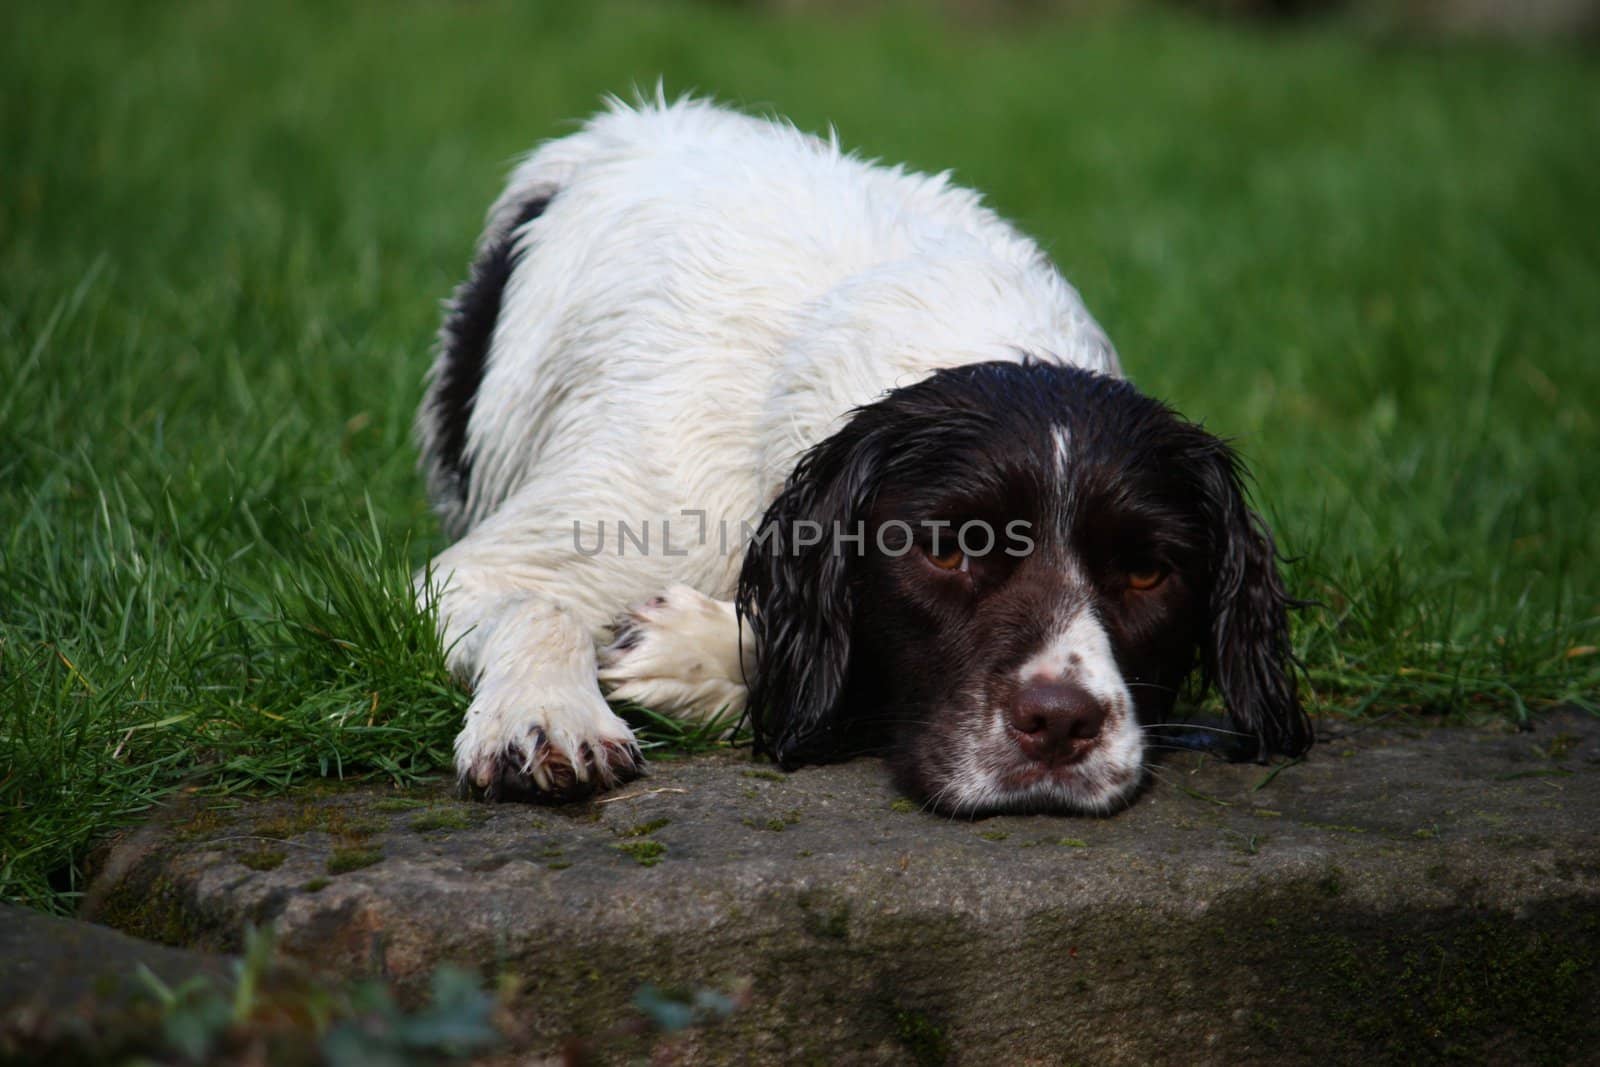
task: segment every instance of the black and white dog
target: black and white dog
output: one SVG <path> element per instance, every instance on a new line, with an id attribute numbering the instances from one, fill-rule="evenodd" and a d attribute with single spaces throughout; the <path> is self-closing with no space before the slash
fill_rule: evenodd
<path id="1" fill-rule="evenodd" d="M 1113 809 L 1140 783 L 1146 727 L 1168 718 L 1180 685 L 1196 666 L 1220 691 L 1251 755 L 1300 754 L 1312 741 L 1297 695 L 1272 538 L 1245 500 L 1238 461 L 1222 442 L 1126 384 L 1109 340 L 1037 246 L 948 179 L 869 164 L 791 127 L 697 101 L 612 107 L 524 160 L 491 210 L 470 276 L 451 303 L 418 426 L 432 497 L 454 542 L 430 568 L 448 660 L 475 690 L 455 751 L 459 775 L 490 798 L 560 799 L 611 786 L 641 770 L 640 750 L 606 695 L 693 720 L 748 709 L 759 744 L 787 768 L 871 748 L 887 751 L 902 785 L 945 812 Z"/>

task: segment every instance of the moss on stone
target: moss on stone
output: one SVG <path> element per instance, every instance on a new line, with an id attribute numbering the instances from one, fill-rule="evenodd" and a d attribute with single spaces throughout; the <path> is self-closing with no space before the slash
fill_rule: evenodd
<path id="1" fill-rule="evenodd" d="M 205 940 L 177 885 L 159 874 L 152 879 L 135 876 L 123 882 L 101 905 L 95 917 L 98 922 L 134 936 L 172 946 L 199 947 Z"/>
<path id="2" fill-rule="evenodd" d="M 809 889 L 800 892 L 796 900 L 802 912 L 802 924 L 808 933 L 825 940 L 843 941 L 848 939 L 851 910 L 850 903 L 825 890 Z"/>
<path id="3" fill-rule="evenodd" d="M 198 807 L 174 827 L 174 836 L 181 841 L 192 841 L 216 836 L 231 825 L 231 819 L 221 810 L 215 806 L 208 805 Z"/>
<path id="4" fill-rule="evenodd" d="M 238 857 L 241 863 L 252 870 L 261 871 L 268 871 L 273 870 L 282 865 L 286 858 L 286 854 L 282 849 L 262 848 L 244 854 Z"/>
<path id="5" fill-rule="evenodd" d="M 253 832 L 259 836 L 282 840 L 287 840 L 307 833 L 322 832 L 350 841 L 356 841 L 387 830 L 387 825 L 383 820 L 351 813 L 347 808 L 321 802 L 314 799 L 299 799 L 288 809 L 255 824 Z"/>
<path id="6" fill-rule="evenodd" d="M 458 809 L 446 808 L 437 808 L 420 814 L 412 818 L 408 824 L 411 829 L 418 832 L 465 830 L 471 828 L 476 822 L 467 813 Z"/>
<path id="7" fill-rule="evenodd" d="M 1570 733 L 1560 733 L 1551 739 L 1545 750 L 1545 754 L 1549 760 L 1556 761 L 1565 758 L 1580 742 L 1582 738 Z"/>
<path id="8" fill-rule="evenodd" d="M 799 822 L 802 814 L 797 810 L 791 810 L 779 816 L 770 817 L 764 820 L 749 818 L 742 820 L 743 825 L 755 829 L 773 832 L 783 832 L 786 828 Z"/>
<path id="9" fill-rule="evenodd" d="M 632 858 L 637 864 L 647 867 L 656 865 L 667 851 L 666 846 L 653 840 L 644 839 L 618 842 L 613 847 Z"/>
<path id="10" fill-rule="evenodd" d="M 1305 940 L 1308 978 L 1321 990 L 1305 989 L 1336 1024 L 1348 1028 L 1351 1037 L 1377 1058 L 1398 1062 L 1439 1061 L 1483 1062 L 1492 1058 L 1489 1041 L 1515 1032 L 1521 1045 L 1542 1062 L 1567 1062 L 1593 1032 L 1594 972 L 1600 940 L 1600 915 L 1587 908 L 1541 930 L 1506 916 L 1484 917 L 1461 924 L 1410 923 L 1388 927 L 1381 938 L 1357 938 L 1347 933 L 1309 934 Z"/>
<path id="11" fill-rule="evenodd" d="M 426 802 L 419 799 L 408 797 L 386 797 L 376 801 L 371 805 L 371 810 L 381 813 L 393 813 L 413 811 L 427 806 Z"/>
<path id="12" fill-rule="evenodd" d="M 912 1009 L 901 1009 L 894 1014 L 895 1037 L 919 1067 L 940 1067 L 950 1061 L 953 1055 L 953 1046 L 945 1029 L 923 1012 Z"/>
<path id="13" fill-rule="evenodd" d="M 361 847 L 346 847 L 335 849 L 326 860 L 326 869 L 329 875 L 337 875 L 375 865 L 383 859 L 382 849 Z"/>

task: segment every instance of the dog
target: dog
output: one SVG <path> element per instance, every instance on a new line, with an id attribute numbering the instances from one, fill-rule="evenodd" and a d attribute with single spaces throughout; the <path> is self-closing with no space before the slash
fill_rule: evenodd
<path id="1" fill-rule="evenodd" d="M 453 669 L 473 690 L 454 756 L 463 787 L 491 799 L 566 800 L 611 787 L 642 772 L 641 749 L 607 697 L 701 724 L 748 713 L 757 746 L 785 768 L 881 750 L 901 787 L 942 812 L 971 815 L 1004 810 L 1113 811 L 1140 787 L 1151 728 L 1167 721 L 1189 675 L 1218 688 L 1245 756 L 1300 755 L 1313 739 L 1296 691 L 1285 591 L 1271 534 L 1249 504 L 1240 462 L 1227 444 L 1126 383 L 1109 339 L 1038 246 L 949 179 L 867 162 L 785 123 L 661 94 L 631 106 L 615 100 L 578 130 L 527 155 L 490 211 L 469 275 L 449 304 L 416 426 L 431 499 L 452 542 L 417 581 Z"/>

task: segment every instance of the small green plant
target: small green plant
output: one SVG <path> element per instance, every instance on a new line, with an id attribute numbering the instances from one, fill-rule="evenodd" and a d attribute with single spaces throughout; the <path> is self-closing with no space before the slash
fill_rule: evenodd
<path id="1" fill-rule="evenodd" d="M 233 963 L 230 977 L 222 982 L 200 975 L 170 987 L 141 964 L 136 976 L 146 995 L 157 1003 L 162 1046 L 189 1062 L 236 1062 L 261 1059 L 269 1047 L 281 1059 L 298 1062 L 317 1058 L 333 1067 L 384 1064 L 393 1067 L 415 1067 L 486 1053 L 504 1042 L 492 1020 L 495 1002 L 472 973 L 445 966 L 433 972 L 429 1003 L 414 1013 L 404 1012 L 383 982 L 323 984 L 274 971 L 274 940 L 270 929 L 247 929 L 244 955 Z"/>
<path id="2" fill-rule="evenodd" d="M 633 999 L 633 1006 L 657 1029 L 669 1033 L 722 1020 L 736 1011 L 737 1001 L 733 996 L 711 989 L 696 989 L 692 991 L 664 990 L 647 982 L 637 990 Z"/>

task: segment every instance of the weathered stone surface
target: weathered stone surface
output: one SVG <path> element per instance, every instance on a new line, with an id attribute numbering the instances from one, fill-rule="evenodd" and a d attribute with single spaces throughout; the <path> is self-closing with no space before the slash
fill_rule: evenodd
<path id="1" fill-rule="evenodd" d="M 1600 721 L 1562 713 L 1526 733 L 1329 731 L 1308 762 L 1276 770 L 1185 755 L 1164 761 L 1138 803 L 1111 819 L 1013 815 L 968 823 L 929 815 L 897 798 L 875 760 L 780 775 L 737 754 L 654 763 L 650 777 L 598 802 L 565 808 L 491 807 L 452 800 L 445 787 L 406 795 L 352 788 L 189 814 L 109 888 L 100 915 L 134 932 L 214 949 L 237 949 L 244 924 L 275 921 L 284 950 L 339 974 L 380 970 L 413 989 L 439 961 L 460 961 L 522 980 L 522 1013 L 536 1050 L 582 1034 L 602 1057 L 639 1050 L 630 1002 L 639 985 L 734 991 L 741 1007 L 724 1022 L 677 1038 L 681 1050 L 717 1062 L 762 1057 L 804 1061 L 979 1062 L 1262 1062 L 1304 1058 L 1583 1061 L 1600 1049 Z"/>
<path id="2" fill-rule="evenodd" d="M 225 974 L 227 961 L 217 956 L 164 946 L 124 935 L 103 926 L 40 914 L 25 908 L 0 902 L 0 1051 L 0 1061 L 30 1062 L 46 1054 L 56 1058 L 89 1057 L 98 1049 L 125 1045 L 125 1039 L 153 1032 L 157 1017 L 153 998 L 146 996 L 138 978 L 140 966 L 171 988 L 197 975 L 217 979 Z"/>

